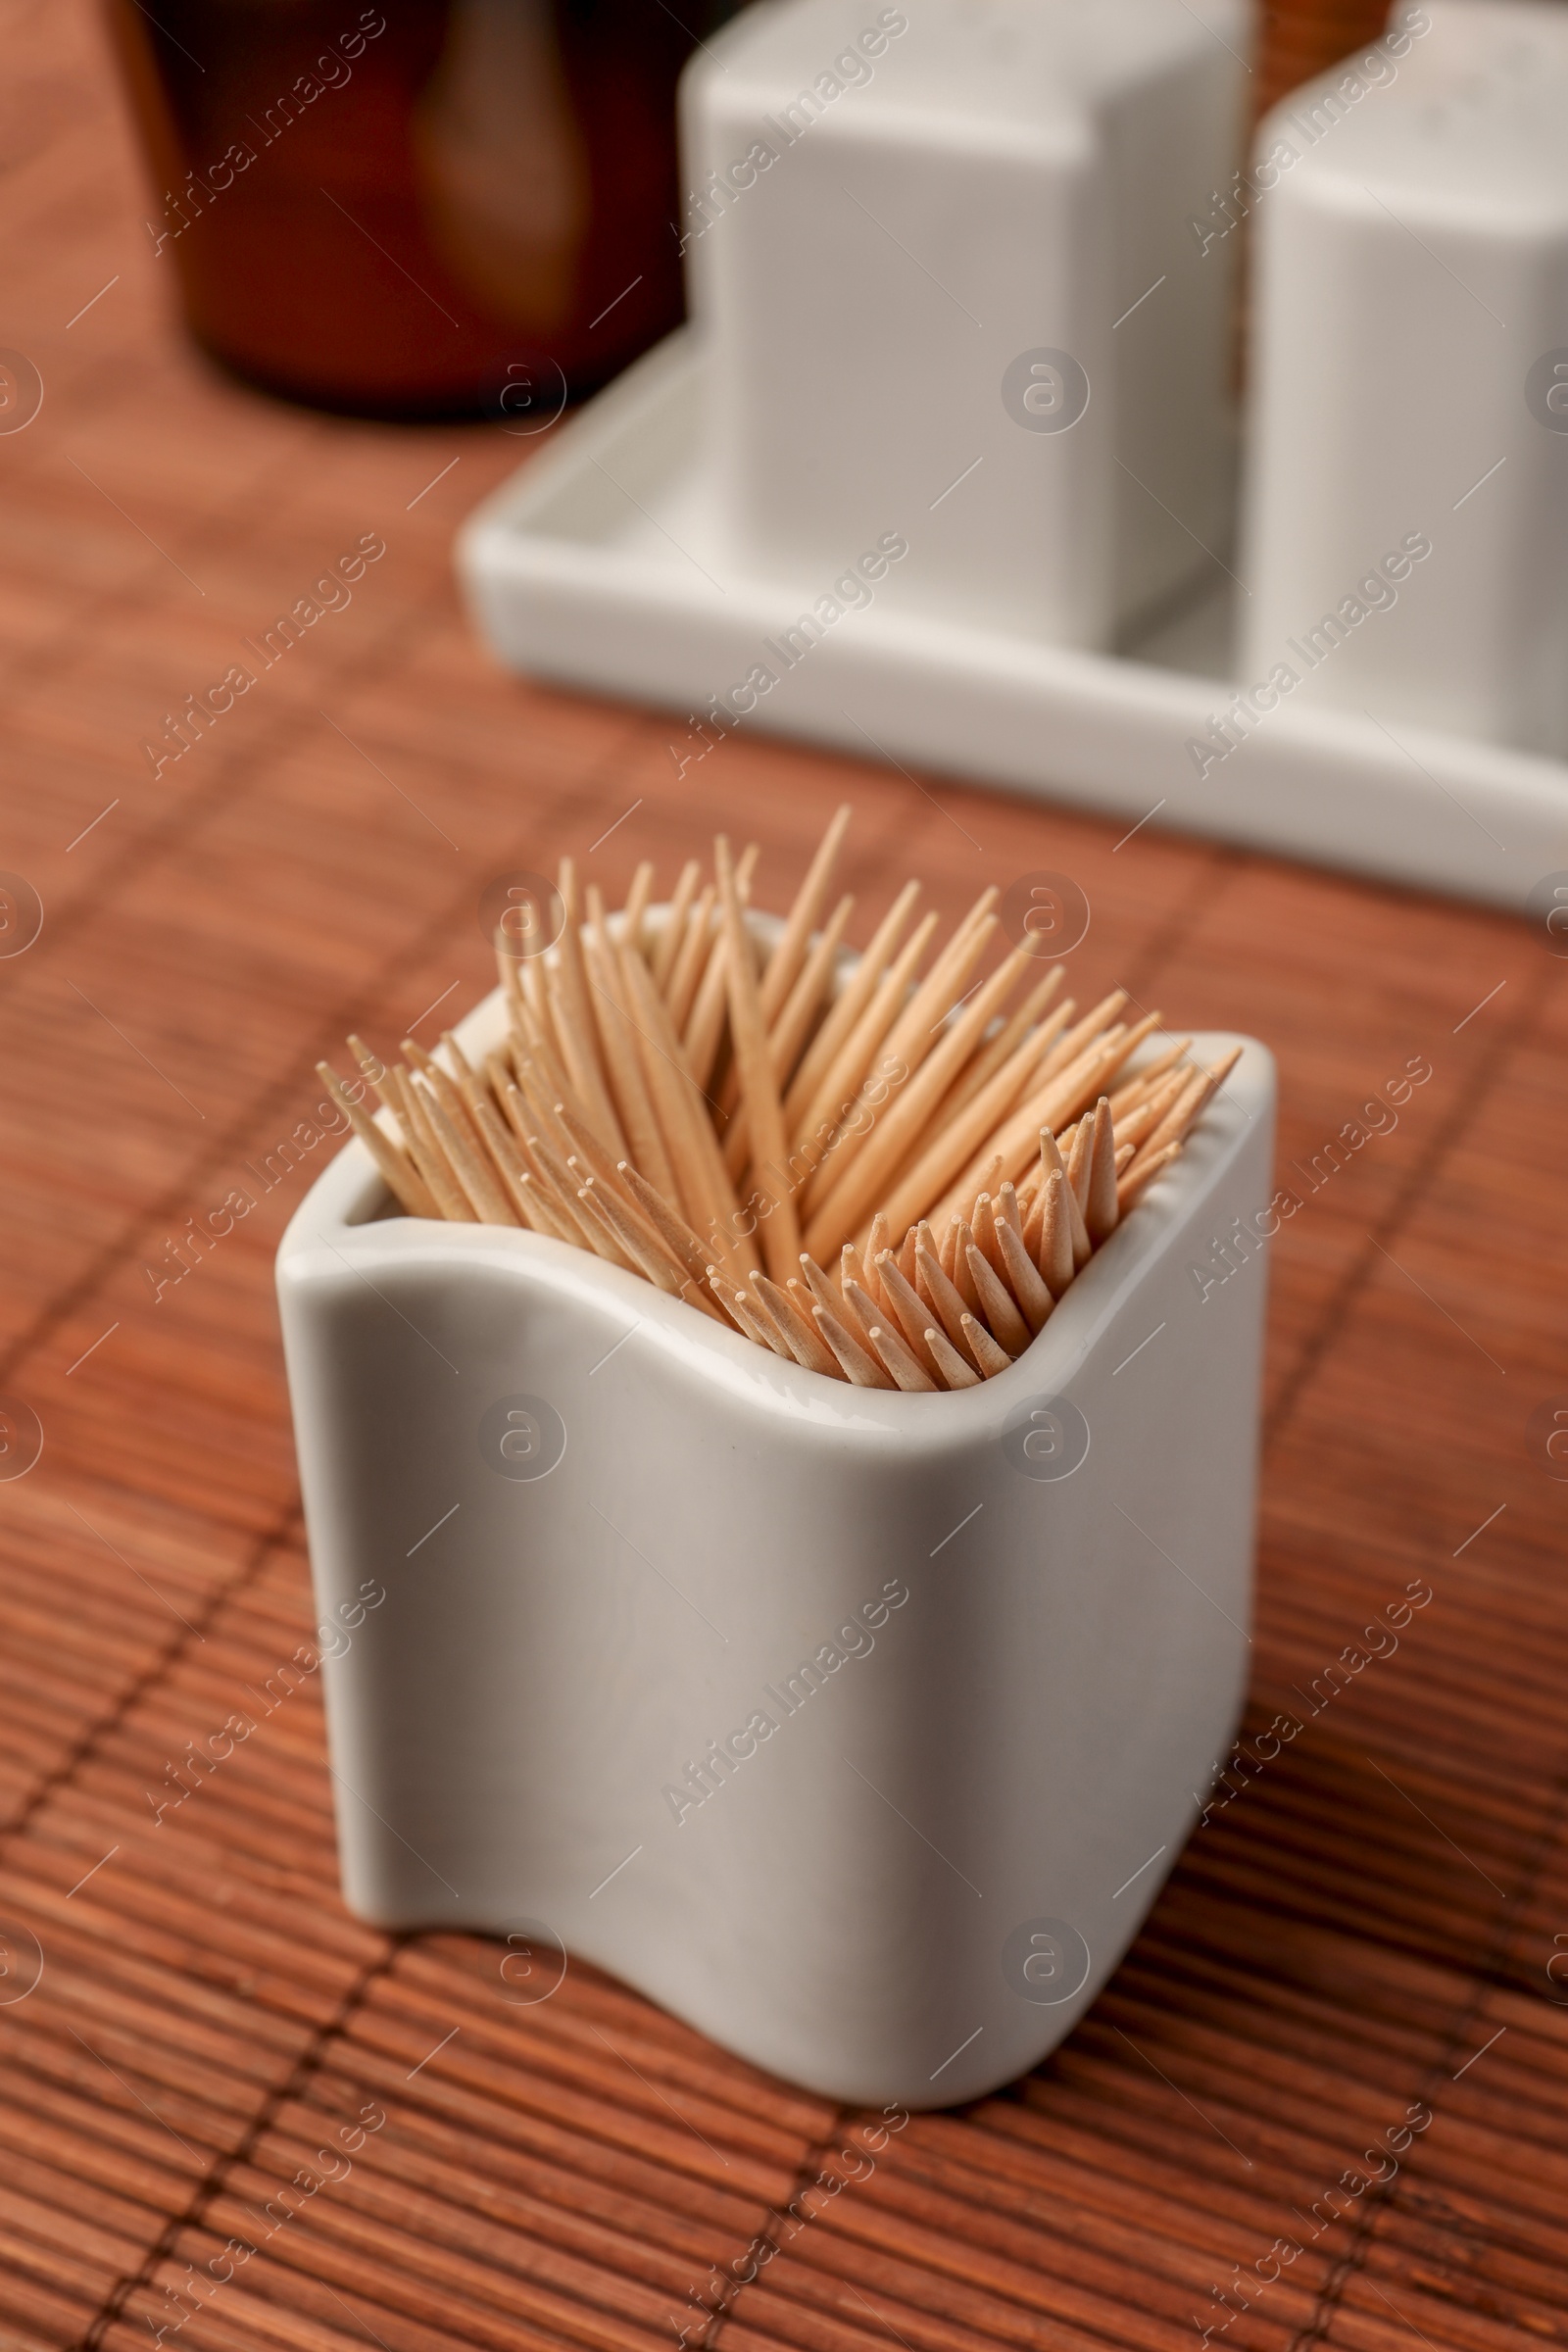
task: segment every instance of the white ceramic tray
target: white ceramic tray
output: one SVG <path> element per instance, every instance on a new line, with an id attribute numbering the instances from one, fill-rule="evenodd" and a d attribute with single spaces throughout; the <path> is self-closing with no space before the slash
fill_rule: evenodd
<path id="1" fill-rule="evenodd" d="M 1231 702 L 1229 592 L 1197 600 L 1117 659 L 892 612 L 882 602 L 848 612 L 737 723 L 1096 809 L 1136 824 L 1142 819 L 1523 910 L 1533 884 L 1568 863 L 1568 764 L 1353 712 L 1282 704 L 1200 778 L 1188 747 Z M 533 674 L 669 710 L 672 768 L 710 742 L 690 723 L 742 682 L 763 648 L 812 604 L 822 582 L 742 576 L 726 555 L 705 462 L 703 351 L 688 329 L 669 337 L 597 398 L 466 522 L 457 564 L 480 626 L 503 662 Z M 901 525 L 917 551 L 918 519 Z"/>

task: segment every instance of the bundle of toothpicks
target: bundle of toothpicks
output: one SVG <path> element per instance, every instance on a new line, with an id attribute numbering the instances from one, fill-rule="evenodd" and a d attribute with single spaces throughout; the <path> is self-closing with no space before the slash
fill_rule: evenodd
<path id="1" fill-rule="evenodd" d="M 689 861 L 666 907 L 653 906 L 654 867 L 641 864 L 618 916 L 562 860 L 555 940 L 532 954 L 502 926 L 496 953 L 510 1021 L 505 1039 L 475 1067 L 448 1032 L 441 1059 L 406 1040 L 401 1064 L 384 1064 L 352 1036 L 361 1080 L 347 1087 L 327 1063 L 318 1070 L 409 1215 L 520 1227 L 595 1253 L 809 1372 L 864 1388 L 917 1392 L 963 1389 L 1003 1371 L 1027 1348 L 1088 1259 L 1177 1153 L 1237 1056 L 1208 1071 L 1189 1060 L 1190 1039 L 1168 1040 L 1133 1072 L 1129 1065 L 1161 1026 L 1157 1011 L 1126 1022 L 1121 989 L 1080 1013 L 1059 963 L 1045 971 L 1026 938 L 977 985 L 973 978 L 999 929 L 996 889 L 986 889 L 944 945 L 908 882 L 841 986 L 836 986 L 853 897 L 828 901 L 851 810 L 837 812 L 771 945 L 747 920 L 758 852 L 715 840 L 711 879 Z"/>

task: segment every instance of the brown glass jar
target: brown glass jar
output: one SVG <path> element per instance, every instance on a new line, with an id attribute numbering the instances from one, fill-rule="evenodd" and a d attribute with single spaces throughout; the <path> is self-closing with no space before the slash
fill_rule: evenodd
<path id="1" fill-rule="evenodd" d="M 325 408 L 385 416 L 498 416 L 538 422 L 606 381 L 682 317 L 674 97 L 677 74 L 695 43 L 729 8 L 694 0 L 160 0 L 154 17 L 130 0 L 108 0 L 108 14 L 152 171 L 155 197 L 146 229 L 197 340 L 223 365 L 265 388 Z"/>

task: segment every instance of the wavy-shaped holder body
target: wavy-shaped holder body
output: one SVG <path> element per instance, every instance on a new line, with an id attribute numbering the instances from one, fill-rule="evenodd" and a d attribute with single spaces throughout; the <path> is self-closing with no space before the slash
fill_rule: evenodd
<path id="1" fill-rule="evenodd" d="M 1088 2006 L 1130 1941 L 1190 1829 L 1246 1690 L 1254 1504 L 1273 1118 L 1273 1062 L 1257 1044 L 1205 1035 L 1194 1049 L 1206 1061 L 1237 1041 L 1244 1054 L 1182 1153 L 1091 1261 L 1021 1359 L 969 1392 L 924 1396 L 860 1391 L 794 1367 L 599 1258 L 528 1232 L 395 1216 L 364 1146 L 352 1140 L 313 1187 L 283 1237 L 276 1275 L 319 1612 L 344 1620 L 362 1587 L 385 1592 L 324 1667 L 345 1894 L 356 1912 L 384 1925 L 551 1935 L 760 2067 L 845 2100 L 931 2107 L 975 2097 L 1037 2063 Z M 470 1053 L 500 1036 L 499 995 L 459 1032 Z"/>

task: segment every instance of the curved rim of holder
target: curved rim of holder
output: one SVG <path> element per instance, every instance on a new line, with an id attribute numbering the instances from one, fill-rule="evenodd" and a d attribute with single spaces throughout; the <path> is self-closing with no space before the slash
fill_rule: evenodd
<path id="1" fill-rule="evenodd" d="M 1179 1242 L 1189 1207 L 1239 1151 L 1254 1118 L 1270 1110 L 1274 1088 L 1274 1058 L 1260 1042 L 1238 1032 L 1194 1032 L 1192 1053 L 1206 1061 L 1238 1044 L 1243 1054 L 1171 1166 L 1164 1170 L 1090 1258 L 1039 1334 L 1006 1370 L 968 1389 L 930 1395 L 856 1388 L 783 1359 L 634 1274 L 566 1243 L 516 1227 L 450 1222 L 385 1213 L 392 1199 L 365 1145 L 352 1136 L 315 1182 L 282 1235 L 276 1258 L 279 1284 L 362 1280 L 374 1269 L 488 1264 L 499 1279 L 541 1287 L 631 1331 L 762 1413 L 897 1442 L 969 1441 L 979 1427 L 1001 1422 L 1023 1401 L 1062 1391 L 1154 1258 Z M 506 1028 L 503 991 L 497 986 L 453 1032 L 466 1053 L 484 1055 Z"/>

